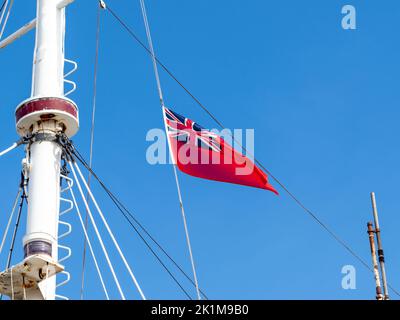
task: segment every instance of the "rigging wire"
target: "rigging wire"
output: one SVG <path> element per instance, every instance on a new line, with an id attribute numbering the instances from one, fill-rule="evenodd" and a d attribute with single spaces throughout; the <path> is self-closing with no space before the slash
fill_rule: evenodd
<path id="1" fill-rule="evenodd" d="M 22 195 L 21 196 L 20 201 L 17 218 L 16 220 L 14 229 L 11 243 L 7 260 L 6 269 L 7 271 L 10 268 L 14 249 L 15 243 L 16 238 L 19 227 L 21 215 L 22 215 L 23 205 L 26 200 L 27 197 L 24 191 L 22 191 Z M 11 269 L 11 285 L 13 288 L 12 272 L 13 272 Z M 4 299 L 3 298 L 3 294 L 0 295 L 0 300 Z"/>
<path id="2" fill-rule="evenodd" d="M 322 220 L 298 199 L 283 183 L 268 170 L 267 170 L 263 164 L 252 155 L 251 155 L 256 163 L 268 174 L 269 174 L 274 181 L 281 186 L 283 190 L 287 193 L 292 200 L 298 205 L 314 220 L 326 231 L 351 255 L 370 271 L 373 272 L 372 268 L 342 239 L 326 224 L 322 222 Z M 172 71 L 168 68 L 155 56 L 155 59 L 165 72 L 189 95 L 203 111 L 205 111 L 216 124 L 221 128 L 225 128 L 221 121 L 207 108 L 205 106 L 181 81 L 179 81 Z M 131 36 L 141 47 L 151 55 L 151 51 L 127 24 L 107 5 L 107 9 L 111 14 Z M 396 295 L 400 296 L 399 292 L 391 286 L 390 287 Z M 247 150 L 239 143 L 238 143 L 245 152 Z M 233 140 L 237 141 L 233 136 Z"/>
<path id="3" fill-rule="evenodd" d="M 185 86 L 183 84 L 174 74 L 172 71 L 156 57 L 155 59 L 158 64 L 187 94 L 207 113 L 220 127 L 224 128 L 221 122 L 212 114 L 190 90 Z M 107 5 L 107 9 L 111 14 L 121 25 L 132 37 L 147 53 L 151 55 L 151 51 L 139 37 L 135 33 L 115 12 L 111 9 L 109 5 Z"/>
<path id="4" fill-rule="evenodd" d="M 165 255 L 177 268 L 186 278 L 194 286 L 196 286 L 194 282 L 188 275 L 154 237 L 150 233 L 124 205 L 112 192 L 89 166 L 88 164 L 78 150 L 73 145 L 73 150 L 69 150 L 83 166 L 89 171 L 91 171 L 92 176 L 97 180 L 100 185 L 109 196 L 110 198 L 117 207 L 124 217 L 134 230 L 145 243 L 147 247 L 151 247 L 150 246 L 141 234 L 139 230 L 133 226 L 133 222 L 137 224 L 140 229 L 148 236 Z M 162 261 L 154 250 L 150 250 L 161 264 Z M 163 267 L 168 273 L 171 277 L 172 273 L 168 269 L 166 265 L 162 263 Z M 204 298 L 208 299 L 207 295 L 200 289 L 199 290 Z M 181 286 L 178 281 L 175 277 L 172 277 L 175 282 L 176 282 L 180 288 Z"/>
<path id="5" fill-rule="evenodd" d="M 93 89 L 92 112 L 90 139 L 89 165 L 92 168 L 93 157 L 94 135 L 96 110 L 97 92 L 97 76 L 98 72 L 99 50 L 100 38 L 101 16 L 101 11 L 104 9 L 101 3 L 99 3 L 97 11 L 96 41 L 95 57 L 94 70 Z M 84 288 L 86 259 L 87 241 L 86 236 L 84 240 L 82 263 L 81 285 L 80 296 L 81 300 L 83 300 Z M 85 219 L 85 226 L 87 229 L 88 223 L 88 214 L 86 210 Z M 91 180 L 91 174 L 89 171 L 87 183 L 90 187 Z M 87 194 L 87 200 L 89 200 L 89 194 Z"/>
<path id="6" fill-rule="evenodd" d="M 119 204 L 113 197 L 113 196 L 106 191 L 109 196 L 118 209 L 120 210 L 128 222 L 145 244 L 147 247 L 156 258 L 162 266 L 172 278 L 174 281 L 180 288 L 187 297 L 191 300 L 192 300 L 192 298 L 183 287 L 172 273 L 159 257 L 154 250 L 147 241 L 140 233 L 138 229 L 136 227 L 129 219 L 123 211 Z M 80 161 L 81 160 L 77 158 L 85 167 L 86 168 L 85 164 Z"/>
<path id="7" fill-rule="evenodd" d="M 153 66 L 154 73 L 156 81 L 161 107 L 165 107 L 164 102 L 163 93 L 160 80 L 154 48 L 149 24 L 147 16 L 147 13 L 145 5 L 144 0 L 140 0 L 142 15 L 144 22 L 147 39 Z"/>
<path id="8" fill-rule="evenodd" d="M 70 192 L 71 196 L 73 200 L 74 206 L 76 207 L 76 211 L 82 228 L 84 233 L 85 238 L 86 240 L 93 259 L 101 284 L 107 300 L 110 300 L 109 295 L 104 282 L 102 274 L 99 267 L 98 262 L 93 249 L 87 230 L 87 228 L 85 225 L 79 208 L 71 185 Z"/>
<path id="9" fill-rule="evenodd" d="M 173 166 L 174 173 L 178 196 L 181 211 L 184 227 L 186 239 L 187 244 L 191 263 L 198 300 L 201 300 L 201 295 L 199 289 L 198 281 L 195 263 L 194 261 L 193 252 L 191 244 L 190 239 L 186 216 L 182 198 L 180 185 L 178 176 L 176 168 L 176 163 L 174 163 Z M 147 38 L 151 54 L 152 61 L 153 65 L 154 73 L 156 80 L 159 97 L 164 119 L 164 102 L 162 89 L 159 75 L 155 53 L 152 39 L 145 5 L 144 0 L 140 0 L 141 9 L 146 31 Z M 166 128 L 166 133 L 168 136 L 168 132 Z"/>
<path id="10" fill-rule="evenodd" d="M 10 14 L 11 10 L 13 6 L 14 0 L 10 0 L 9 6 L 8 6 L 8 10 L 5 18 L 3 26 L 0 32 L 0 39 L 1 39 L 5 30 L 5 28 L 7 24 Z M 4 10 L 2 15 L 1 19 L 2 21 L 3 17 L 5 10 Z M 7 3 L 8 4 L 8 0 Z"/>
<path id="11" fill-rule="evenodd" d="M 6 10 L 7 5 L 9 0 L 4 0 L 0 8 L 0 27 L 4 16 L 4 13 Z M 4 8 L 4 12 L 3 10 Z"/>
<path id="12" fill-rule="evenodd" d="M 19 187 L 17 195 L 15 199 L 14 203 L 9 219 L 3 236 L 2 241 L 0 245 L 0 255 L 2 251 L 8 234 L 15 211 L 16 208 L 18 204 L 18 200 L 20 196 L 22 189 L 23 188 Z"/>
<path id="13" fill-rule="evenodd" d="M 23 205 L 27 197 L 24 191 L 23 191 L 20 202 L 19 209 L 13 234 L 12 239 L 11 245 L 7 261 L 7 264 L 6 269 L 9 269 L 11 264 L 15 241 L 19 226 L 21 215 L 22 215 Z"/>
<path id="14" fill-rule="evenodd" d="M 78 189 L 91 221 L 92 225 L 97 237 L 108 265 L 113 277 L 114 281 L 121 296 L 122 300 L 125 300 L 125 296 L 123 292 L 111 261 L 108 254 L 107 249 L 106 249 L 100 233 L 97 227 L 96 223 L 94 219 L 87 201 L 86 200 L 85 196 L 80 183 L 76 174 L 72 163 L 70 159 L 68 159 L 68 163 L 72 171 L 72 173 L 76 182 Z"/>
<path id="15" fill-rule="evenodd" d="M 0 15 L 2 12 L 4 7 L 5 7 L 7 0 L 4 0 L 1 6 L 0 7 Z M 0 18 L 0 22 L 1 24 L 1 20 Z"/>
<path id="16" fill-rule="evenodd" d="M 91 199 L 104 225 L 117 251 L 125 267 L 129 274 L 139 293 L 142 299 L 143 300 L 147 300 L 136 278 L 119 245 L 105 217 L 96 200 L 87 184 L 87 183 L 77 163 L 73 162 L 75 169 L 72 167 L 73 174 L 76 180 L 75 168 L 85 188 L 89 193 Z M 77 182 L 79 186 L 79 182 L 77 181 Z"/>
<path id="17" fill-rule="evenodd" d="M 180 288 L 187 297 L 191 300 L 192 300 L 192 298 L 183 287 L 172 273 L 159 257 L 154 250 L 147 241 L 141 234 L 134 224 L 132 223 L 123 211 L 120 205 L 111 193 L 109 193 L 107 189 L 106 192 L 110 197 L 113 202 L 116 206 L 121 212 L 124 216 L 128 222 L 148 248 L 151 252 L 156 258 L 162 266 L 172 278 L 174 281 Z M 76 156 L 77 159 L 87 168 L 85 163 L 84 163 Z M 92 175 L 94 176 L 93 172 Z"/>

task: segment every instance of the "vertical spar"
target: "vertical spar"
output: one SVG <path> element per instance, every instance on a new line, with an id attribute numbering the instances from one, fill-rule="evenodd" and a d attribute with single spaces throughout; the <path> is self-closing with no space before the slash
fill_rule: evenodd
<path id="1" fill-rule="evenodd" d="M 375 246 L 374 233 L 373 226 L 372 222 L 368 222 L 367 225 L 368 229 L 368 233 L 370 245 L 371 254 L 373 266 L 373 270 L 375 283 L 376 287 L 376 299 L 379 300 L 383 300 L 383 298 L 381 286 L 380 277 L 377 259 L 376 256 L 376 250 Z"/>
<path id="2" fill-rule="evenodd" d="M 34 56 L 31 98 L 21 103 L 15 111 L 17 131 L 21 136 L 32 136 L 31 142 L 27 149 L 27 158 L 29 162 L 29 180 L 28 211 L 26 233 L 23 240 L 25 259 L 38 255 L 48 256 L 51 261 L 58 262 L 58 226 L 60 203 L 60 166 L 62 150 L 56 140 L 58 134 L 63 133 L 70 137 L 78 131 L 79 124 L 77 107 L 75 103 L 64 96 L 64 44 L 65 22 L 65 7 L 74 0 L 37 0 L 37 17 L 36 42 Z M 28 294 L 27 299 L 55 299 L 56 283 L 56 277 L 52 276 L 42 281 L 39 286 L 41 290 Z"/>
<path id="3" fill-rule="evenodd" d="M 384 251 L 383 250 L 381 238 L 381 234 L 378 216 L 375 194 L 374 192 L 371 192 L 371 198 L 373 213 L 375 225 L 375 231 L 377 239 L 378 249 L 378 256 L 381 269 L 383 286 L 384 292 L 384 296 L 385 300 L 389 300 L 389 296 L 387 280 L 385 265 Z"/>

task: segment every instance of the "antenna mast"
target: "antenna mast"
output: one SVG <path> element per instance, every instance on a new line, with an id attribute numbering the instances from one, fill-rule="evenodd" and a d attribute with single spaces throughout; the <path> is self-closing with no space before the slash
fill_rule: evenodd
<path id="1" fill-rule="evenodd" d="M 383 250 L 382 244 L 380 227 L 379 223 L 377 207 L 376 202 L 375 193 L 371 191 L 371 200 L 373 212 L 375 227 L 375 231 L 377 240 L 378 248 L 378 255 L 380 267 L 381 268 L 382 278 L 384 293 L 384 298 L 385 300 L 389 300 L 389 294 L 387 280 L 385 265 L 384 251 Z"/>
<path id="2" fill-rule="evenodd" d="M 374 233 L 372 221 L 367 223 L 369 240 L 370 244 L 371 254 L 373 266 L 374 277 L 376 289 L 376 299 L 379 300 L 383 300 L 384 298 L 382 294 L 381 284 L 379 271 L 378 264 L 376 257 L 376 250 L 375 246 Z"/>
<path id="3" fill-rule="evenodd" d="M 374 230 L 373 226 L 373 222 L 368 222 L 368 231 L 371 253 L 373 265 L 373 269 L 376 287 L 376 300 L 389 300 L 389 295 L 387 279 L 385 265 L 385 261 L 381 238 L 377 207 L 376 202 L 375 193 L 371 192 L 370 196 L 371 196 L 372 209 L 374 218 L 375 228 Z M 382 275 L 382 279 L 384 294 L 382 294 L 382 290 L 379 270 L 377 256 L 377 252 L 378 254 L 380 269 Z M 378 250 L 376 250 L 375 241 L 375 235 L 376 235 L 378 247 Z"/>

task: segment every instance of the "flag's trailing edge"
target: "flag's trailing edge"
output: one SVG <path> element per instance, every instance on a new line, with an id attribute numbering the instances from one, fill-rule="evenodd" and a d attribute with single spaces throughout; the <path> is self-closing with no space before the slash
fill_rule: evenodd
<path id="1" fill-rule="evenodd" d="M 253 161 L 236 150 L 220 136 L 205 129 L 193 121 L 178 114 L 164 107 L 163 110 L 165 124 L 171 156 L 173 161 L 181 171 L 189 175 L 205 179 L 230 183 L 259 188 L 271 191 L 278 195 L 278 193 L 273 186 L 269 184 L 267 175 L 261 169 L 255 165 Z"/>

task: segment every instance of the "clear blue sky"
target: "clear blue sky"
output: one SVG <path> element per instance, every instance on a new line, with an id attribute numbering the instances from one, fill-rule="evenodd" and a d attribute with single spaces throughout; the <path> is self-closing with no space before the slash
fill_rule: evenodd
<path id="1" fill-rule="evenodd" d="M 400 178 L 399 124 L 400 75 L 398 32 L 400 28 L 400 4 L 396 1 L 320 1 L 316 0 L 252 1 L 164 1 L 148 0 L 147 5 L 157 54 L 193 92 L 230 128 L 254 128 L 256 136 L 256 156 L 324 221 L 330 226 L 370 264 L 370 258 L 366 224 L 372 217 L 368 192 L 375 191 L 377 195 L 389 282 L 400 289 L 400 264 L 399 245 L 400 209 L 398 182 Z M 215 299 L 374 299 L 374 283 L 372 275 L 295 204 L 281 189 L 279 198 L 267 191 L 208 181 L 180 175 L 200 284 L 209 297 Z M 172 167 L 147 165 L 145 153 L 149 143 L 144 140 L 149 129 L 163 126 L 149 57 L 121 28 L 108 12 L 103 12 L 98 83 L 98 99 L 93 168 L 190 274 L 190 266 L 174 181 Z M 66 57 L 79 62 L 79 71 L 73 76 L 79 87 L 72 97 L 80 107 L 81 130 L 74 139 L 78 148 L 88 157 L 93 81 L 97 0 L 77 0 L 68 10 Z M 17 104 L 30 95 L 34 32 L 0 52 L 0 146 L 6 147 L 17 139 L 13 113 Z M 94 190 L 148 298 L 157 299 L 178 299 L 185 298 L 118 213 L 97 185 Z M 0 231 L 4 228 L 17 188 L 22 148 L 0 159 L 0 207 Z M 167 105 L 207 127 L 213 127 L 213 123 L 167 75 L 161 74 Z M 73 298 L 79 297 L 83 237 L 75 215 L 68 217 L 74 225 L 73 235 L 65 241 L 73 247 L 73 257 L 65 266 L 72 274 L 72 281 L 59 292 Z M 109 4 L 145 39 L 138 1 L 108 0 Z M 32 19 L 35 14 L 35 1 L 16 1 L 6 34 Z M 346 31 L 341 28 L 341 7 L 350 3 L 357 8 L 357 31 Z M 104 298 L 92 263 L 89 257 L 86 297 L 96 299 Z M 354 265 L 357 271 L 357 290 L 342 290 L 341 285 L 343 265 Z M 138 295 L 119 262 L 118 267 L 128 297 L 136 299 Z M 103 259 L 102 266 L 113 298 L 119 298 Z M 24 220 L 19 233 L 14 264 L 22 257 L 21 238 L 24 232 Z M 4 269 L 6 257 L 4 252 L 0 258 Z"/>

